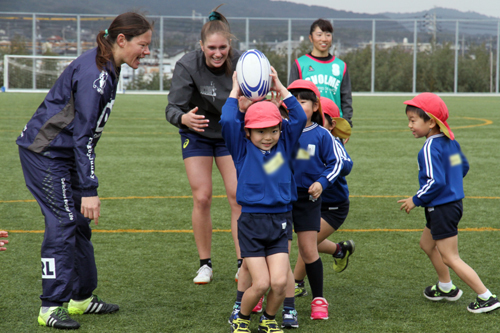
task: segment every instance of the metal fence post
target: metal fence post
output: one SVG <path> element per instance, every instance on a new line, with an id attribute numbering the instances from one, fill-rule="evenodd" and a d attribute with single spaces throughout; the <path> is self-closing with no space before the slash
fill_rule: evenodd
<path id="1" fill-rule="evenodd" d="M 456 24 L 455 44 L 455 52 L 454 71 L 454 91 L 455 95 L 457 93 L 458 79 L 458 56 L 459 36 L 459 22 L 457 19 Z"/>
<path id="2" fill-rule="evenodd" d="M 246 18 L 245 34 L 246 36 L 246 44 L 245 49 L 248 50 L 249 48 L 249 18 Z"/>
<path id="3" fill-rule="evenodd" d="M 159 39 L 160 37 L 160 43 L 159 48 L 160 46 L 159 59 L 159 90 L 162 91 L 164 90 L 163 83 L 163 62 L 164 58 L 163 49 L 164 45 L 163 44 L 164 35 L 163 26 L 163 16 L 160 16 L 160 34 Z"/>
<path id="4" fill-rule="evenodd" d="M 81 54 L 81 24 L 80 15 L 77 15 L 77 56 L 80 56 Z"/>
<path id="5" fill-rule="evenodd" d="M 292 45 L 292 24 L 291 19 L 288 19 L 288 42 L 287 61 L 287 82 L 289 82 L 289 80 L 291 64 L 292 50 L 291 51 Z"/>
<path id="6" fill-rule="evenodd" d="M 416 91 L 416 87 L 417 69 L 417 53 L 418 51 L 417 46 L 418 48 L 417 41 L 417 20 L 415 20 L 414 23 L 414 40 L 413 65 L 413 70 L 412 87 L 412 91 L 415 95 Z"/>
<path id="7" fill-rule="evenodd" d="M 373 20 L 372 21 L 372 59 L 371 78 L 371 93 L 374 93 L 375 91 L 375 35 L 376 23 L 375 19 Z"/>
<path id="8" fill-rule="evenodd" d="M 32 55 L 36 57 L 36 14 L 33 13 L 32 16 Z M 33 89 L 36 89 L 36 60 L 37 59 L 33 58 L 32 63 L 32 85 Z"/>
<path id="9" fill-rule="evenodd" d="M 499 91 L 499 87 L 500 61 L 500 19 L 497 24 L 497 49 L 496 68 L 496 90 L 495 90 L 498 95 Z"/>

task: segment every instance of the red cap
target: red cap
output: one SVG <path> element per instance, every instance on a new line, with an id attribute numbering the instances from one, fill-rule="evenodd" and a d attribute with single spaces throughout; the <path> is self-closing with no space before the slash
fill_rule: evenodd
<path id="1" fill-rule="evenodd" d="M 305 89 L 312 90 L 319 99 L 320 95 L 320 94 L 319 90 L 313 82 L 306 80 L 299 79 L 294 81 L 289 85 L 287 89 L 289 90 L 294 89 Z"/>
<path id="2" fill-rule="evenodd" d="M 333 118 L 339 118 L 340 116 L 340 111 L 338 107 L 335 102 L 334 103 L 331 99 L 324 97 L 320 97 L 320 99 L 322 107 L 323 112 Z"/>
<path id="3" fill-rule="evenodd" d="M 345 119 L 340 117 L 340 111 L 336 103 L 328 98 L 324 97 L 320 97 L 321 104 L 323 112 L 331 117 L 336 123 L 336 124 L 332 131 L 331 131 L 334 136 L 344 139 L 350 137 L 351 133 L 351 127 L 349 123 Z M 326 121 L 323 122 L 326 124 Z"/>
<path id="4" fill-rule="evenodd" d="M 266 128 L 276 126 L 282 122 L 282 118 L 278 109 L 274 103 L 267 101 L 261 101 L 252 104 L 247 110 L 245 116 L 245 128 Z"/>
<path id="5" fill-rule="evenodd" d="M 416 107 L 421 109 L 438 123 L 440 129 L 446 136 L 452 140 L 454 140 L 454 135 L 446 121 L 448 119 L 449 113 L 446 105 L 440 97 L 433 93 L 426 92 L 420 94 L 416 96 L 411 100 L 405 101 L 404 104 Z"/>

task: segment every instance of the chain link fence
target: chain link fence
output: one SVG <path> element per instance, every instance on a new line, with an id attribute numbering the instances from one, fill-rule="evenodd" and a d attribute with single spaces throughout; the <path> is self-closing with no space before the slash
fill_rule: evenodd
<path id="1" fill-rule="evenodd" d="M 331 21 L 334 27 L 332 53 L 346 62 L 351 76 L 353 92 L 401 92 L 414 93 L 422 91 L 453 93 L 499 93 L 499 66 L 500 20 L 462 20 L 439 19 L 435 15 L 422 18 L 408 19 L 358 19 L 324 18 Z M 108 28 L 115 15 L 84 15 L 0 12 L 0 85 L 12 90 L 48 90 L 55 79 L 40 79 L 40 75 L 57 77 L 62 69 L 59 63 L 52 64 L 41 56 L 51 56 L 50 61 L 57 61 L 54 56 L 75 57 L 96 46 L 95 38 L 99 31 Z M 136 70 L 124 65 L 122 69 L 121 91 L 138 91 L 167 92 L 175 64 L 185 53 L 199 48 L 200 30 L 207 19 L 194 12 L 193 16 L 147 16 L 155 25 L 150 55 L 142 61 L 140 68 Z M 312 47 L 308 37 L 310 25 L 316 18 L 288 18 L 228 17 L 234 37 L 233 47 L 242 50 L 257 48 L 265 53 L 282 78 L 287 78 L 291 64 L 296 58 L 310 51 Z M 24 55 L 33 57 L 9 59 L 9 69 L 5 69 L 5 55 Z"/>

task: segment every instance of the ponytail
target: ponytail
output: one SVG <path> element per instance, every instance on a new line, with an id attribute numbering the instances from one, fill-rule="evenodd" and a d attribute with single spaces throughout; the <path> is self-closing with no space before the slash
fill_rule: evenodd
<path id="1" fill-rule="evenodd" d="M 201 30 L 201 39 L 202 43 L 205 43 L 207 37 L 213 34 L 218 33 L 228 39 L 229 45 L 232 39 L 235 39 L 235 36 L 231 34 L 229 23 L 224 15 L 217 11 L 223 4 L 219 5 L 219 6 L 212 10 L 208 17 L 209 21 L 204 24 Z M 224 64 L 225 68 L 225 72 L 227 76 L 231 76 L 233 72 L 233 63 L 232 65 L 233 50 L 230 44 L 229 46 L 228 56 Z"/>

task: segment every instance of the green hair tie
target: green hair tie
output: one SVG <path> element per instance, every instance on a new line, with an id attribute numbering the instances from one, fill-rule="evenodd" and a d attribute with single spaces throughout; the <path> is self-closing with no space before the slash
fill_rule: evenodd
<path id="1" fill-rule="evenodd" d="M 105 38 L 107 38 L 109 36 L 108 29 L 105 29 L 104 39 Z"/>
<path id="2" fill-rule="evenodd" d="M 221 16 L 218 12 L 212 11 L 214 12 L 211 12 L 209 16 L 208 15 L 209 21 L 221 20 Z"/>

